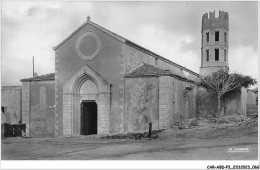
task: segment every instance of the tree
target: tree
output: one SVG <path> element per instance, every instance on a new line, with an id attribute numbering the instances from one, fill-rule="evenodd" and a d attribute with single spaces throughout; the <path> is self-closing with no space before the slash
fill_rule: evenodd
<path id="1" fill-rule="evenodd" d="M 255 79 L 254 79 L 249 76 L 245 76 L 241 74 L 235 73 L 230 74 L 226 71 L 222 70 L 218 71 L 206 76 L 201 76 L 199 80 L 197 85 L 204 88 L 209 92 L 218 94 L 217 95 L 218 105 L 217 113 L 219 117 L 221 109 L 220 106 L 221 99 L 222 97 L 224 101 L 224 105 L 226 103 L 225 100 L 226 100 L 236 92 L 241 90 L 242 87 L 248 88 L 248 87 L 257 83 Z"/>

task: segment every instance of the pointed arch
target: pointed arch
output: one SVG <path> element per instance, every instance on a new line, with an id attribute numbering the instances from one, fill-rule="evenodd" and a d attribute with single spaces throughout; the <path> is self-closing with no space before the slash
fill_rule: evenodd
<path id="1" fill-rule="evenodd" d="M 63 135 L 68 136 L 75 136 L 80 135 L 80 104 L 82 100 L 95 100 L 98 106 L 98 134 L 109 133 L 109 128 L 110 106 L 110 85 L 105 79 L 89 66 L 85 64 L 85 66 L 72 76 L 72 78 L 65 83 L 63 87 Z M 91 94 L 81 94 L 81 89 L 84 83 L 88 81 L 92 82 L 96 87 L 96 92 Z"/>

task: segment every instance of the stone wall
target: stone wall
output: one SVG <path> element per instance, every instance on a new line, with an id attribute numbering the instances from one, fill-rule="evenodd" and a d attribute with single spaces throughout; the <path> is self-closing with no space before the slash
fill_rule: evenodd
<path id="1" fill-rule="evenodd" d="M 124 57 L 124 74 L 128 74 L 129 72 L 137 66 L 141 64 L 143 62 L 150 65 L 155 65 L 155 58 L 152 56 L 140 50 L 128 45 L 125 46 Z"/>
<path id="2" fill-rule="evenodd" d="M 160 119 L 161 119 L 162 124 L 161 128 L 168 128 L 173 125 L 176 122 L 183 119 L 195 118 L 196 117 L 197 107 L 197 91 L 196 87 L 192 84 L 189 83 L 172 77 L 167 76 L 163 76 L 159 78 L 160 82 L 159 95 L 159 111 L 160 115 L 162 115 Z M 187 91 L 186 91 L 186 87 L 190 87 L 194 89 Z M 166 123 L 167 121 L 166 120 L 168 119 L 168 123 Z"/>
<path id="3" fill-rule="evenodd" d="M 180 76 L 185 77 L 191 80 L 195 81 L 197 80 L 199 75 L 196 73 L 192 71 L 185 68 L 186 69 L 182 68 L 184 69 L 178 67 L 174 65 L 159 59 L 157 61 L 156 59 L 156 64 L 155 66 L 162 69 L 170 70 L 175 74 Z"/>
<path id="4" fill-rule="evenodd" d="M 257 101 L 258 93 L 256 92 L 250 91 L 252 90 L 247 90 L 247 104 L 257 105 Z"/>
<path id="5" fill-rule="evenodd" d="M 165 129 L 170 128 L 170 127 L 173 123 L 173 118 L 174 102 L 175 93 L 174 88 L 173 78 L 169 76 L 162 76 L 160 77 L 159 78 L 159 129 Z"/>
<path id="6" fill-rule="evenodd" d="M 161 129 L 165 129 L 169 128 L 176 122 L 182 119 L 196 118 L 197 96 L 197 88 L 191 84 L 187 82 L 182 81 L 169 76 L 162 76 L 158 77 L 151 77 L 129 78 L 125 78 L 125 132 L 138 131 L 142 131 L 147 130 L 149 121 L 153 123 L 153 130 Z M 192 87 L 193 89 L 185 92 L 186 87 Z"/>
<path id="7" fill-rule="evenodd" d="M 22 85 L 22 123 L 25 124 L 26 124 L 26 136 L 30 136 L 30 82 L 23 82 Z"/>
<path id="8" fill-rule="evenodd" d="M 165 83 L 171 83 L 170 87 L 167 89 L 163 83 L 161 84 L 162 88 L 162 91 L 169 91 L 168 94 L 173 95 L 162 99 L 159 103 L 161 103 L 161 112 L 162 114 L 161 127 L 164 128 L 168 127 L 173 124 L 173 122 L 184 118 L 188 118 L 195 117 L 196 113 L 196 92 L 191 92 L 185 96 L 184 89 L 186 85 L 190 84 L 173 78 L 172 77 L 168 77 Z M 175 74 L 182 76 L 195 81 L 197 80 L 199 75 L 196 73 L 183 67 L 173 63 L 165 61 L 161 58 L 157 58 L 151 54 L 129 45 L 124 45 L 122 49 L 124 56 L 124 62 L 121 62 L 121 70 L 126 74 L 130 72 L 137 67 L 143 62 L 154 66 L 162 69 L 166 69 L 171 70 Z M 126 97 L 123 96 L 123 94 L 127 94 L 127 92 L 122 93 L 122 98 L 120 98 L 121 103 L 123 104 Z M 125 88 L 124 90 L 122 80 L 120 87 L 120 91 L 128 90 Z M 166 117 L 171 118 L 169 123 L 166 123 L 165 121 Z M 176 86 L 173 86 L 173 80 L 176 84 Z M 173 103 L 173 100 L 176 100 L 175 106 Z M 169 103 L 163 103 L 166 101 L 172 101 Z M 164 78 L 160 77 L 162 83 Z M 168 108 L 164 108 L 166 104 Z"/>
<path id="9" fill-rule="evenodd" d="M 20 86 L 2 86 L 1 91 L 1 105 L 4 110 L 3 116 L 1 120 L 2 120 L 2 123 L 6 123 L 17 124 L 22 118 L 22 87 Z"/>
<path id="10" fill-rule="evenodd" d="M 258 114 L 258 91 L 255 91 L 256 89 L 254 91 L 247 89 L 246 92 L 247 104 L 246 111 L 247 115 Z"/>
<path id="11" fill-rule="evenodd" d="M 127 74 L 133 69 L 136 67 L 142 62 L 162 69 L 166 69 L 170 70 L 175 74 L 188 78 L 195 81 L 198 77 L 199 75 L 196 73 L 188 69 L 178 65 L 172 62 L 169 62 L 160 58 L 156 58 L 156 56 L 147 53 L 141 50 L 128 45 L 126 45 L 125 48 L 124 53 L 125 57 L 124 64 L 124 73 Z"/>
<path id="12" fill-rule="evenodd" d="M 55 102 L 55 81 L 32 81 L 30 85 L 30 136 L 33 137 L 55 137 L 55 127 L 54 129 L 55 121 L 55 106 L 54 108 Z"/>
<path id="13" fill-rule="evenodd" d="M 67 130 L 63 130 L 63 119 L 63 87 L 67 81 L 69 81 L 74 75 L 76 73 L 86 65 L 90 66 L 94 70 L 101 76 L 112 84 L 111 93 L 111 110 L 109 130 L 111 133 L 122 132 L 124 123 L 123 120 L 123 107 L 122 102 L 123 90 L 120 89 L 120 85 L 122 87 L 122 83 L 120 84 L 120 80 L 122 82 L 124 74 L 122 74 L 122 70 L 120 66 L 120 60 L 122 60 L 122 47 L 123 43 L 114 38 L 107 34 L 103 31 L 97 28 L 90 24 L 84 25 L 60 46 L 55 50 L 55 65 L 56 97 L 55 102 L 57 107 L 56 118 L 56 136 L 61 136 Z M 96 34 L 95 35 L 100 41 L 100 49 L 97 54 L 96 57 L 91 60 L 83 60 L 79 57 L 75 51 L 75 47 L 77 39 L 86 33 Z M 95 44 L 90 44 L 89 47 L 94 47 Z"/>
<path id="14" fill-rule="evenodd" d="M 216 113 L 217 113 L 217 107 L 218 105 L 217 96 L 216 94 L 207 92 L 206 90 L 202 88 L 198 88 L 197 103 L 197 117 L 207 117 Z M 229 100 L 229 101 L 226 107 L 226 111 L 225 115 L 230 115 L 234 114 L 245 115 L 246 113 L 246 99 L 245 88 L 242 88 L 241 91 L 233 95 L 232 96 Z M 221 112 L 219 116 L 223 116 L 224 114 L 224 108 L 223 99 L 221 99 Z"/>
<path id="15" fill-rule="evenodd" d="M 158 89 L 158 77 L 144 77 L 140 78 L 126 78 L 125 81 L 125 116 L 124 114 L 125 120 L 125 132 L 129 132 L 148 131 L 149 125 L 150 121 L 151 122 L 154 130 L 160 129 L 159 128 L 159 118 Z"/>
<path id="16" fill-rule="evenodd" d="M 64 96 L 63 94 L 63 135 L 66 136 L 71 136 L 72 134 L 72 109 L 73 105 L 72 100 L 72 95 L 65 94 Z M 66 93 L 65 91 L 64 93 Z"/>
<path id="17" fill-rule="evenodd" d="M 110 101 L 110 95 L 109 93 L 99 94 L 98 107 L 98 134 L 106 134 L 110 133 Z"/>
<path id="18" fill-rule="evenodd" d="M 243 87 L 242 89 L 241 87 L 241 91 L 240 96 L 238 93 L 238 96 L 240 99 L 239 107 L 237 112 L 242 115 L 246 116 L 247 108 L 247 89 Z"/>

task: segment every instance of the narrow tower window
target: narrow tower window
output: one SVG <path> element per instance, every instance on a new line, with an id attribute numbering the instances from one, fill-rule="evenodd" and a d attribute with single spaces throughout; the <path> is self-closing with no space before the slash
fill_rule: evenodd
<path id="1" fill-rule="evenodd" d="M 224 41 L 227 42 L 227 33 L 225 31 L 224 36 Z"/>
<path id="2" fill-rule="evenodd" d="M 206 61 L 209 61 L 209 49 L 207 49 L 206 52 Z"/>
<path id="3" fill-rule="evenodd" d="M 226 61 L 226 50 L 224 50 L 224 61 Z"/>
<path id="4" fill-rule="evenodd" d="M 215 61 L 219 61 L 219 49 L 215 49 Z"/>
<path id="5" fill-rule="evenodd" d="M 206 33 L 207 42 L 209 42 L 209 32 Z"/>
<path id="6" fill-rule="evenodd" d="M 215 31 L 215 41 L 219 41 L 219 31 Z"/>

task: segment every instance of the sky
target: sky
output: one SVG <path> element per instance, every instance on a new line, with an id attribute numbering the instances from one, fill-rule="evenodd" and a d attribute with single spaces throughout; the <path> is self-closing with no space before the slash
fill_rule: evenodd
<path id="1" fill-rule="evenodd" d="M 201 64 L 201 27 L 202 15 L 210 11 L 216 11 L 216 16 L 218 16 L 218 11 L 223 10 L 229 13 L 229 65 L 230 71 L 252 76 L 258 80 L 259 65 L 258 56 L 258 2 L 229 1 L 209 2 L 205 1 L 179 2 L 149 2 L 144 2 L 37 2 L 3 2 L 1 12 L 1 84 L 5 86 L 14 85 L 21 85 L 20 79 L 25 78 L 32 77 L 32 55 L 35 59 L 35 71 L 40 75 L 54 72 L 55 68 L 55 54 L 52 48 L 62 41 L 87 20 L 87 16 L 91 16 L 91 21 L 150 50 L 162 56 L 195 72 L 199 73 L 199 68 Z"/>

